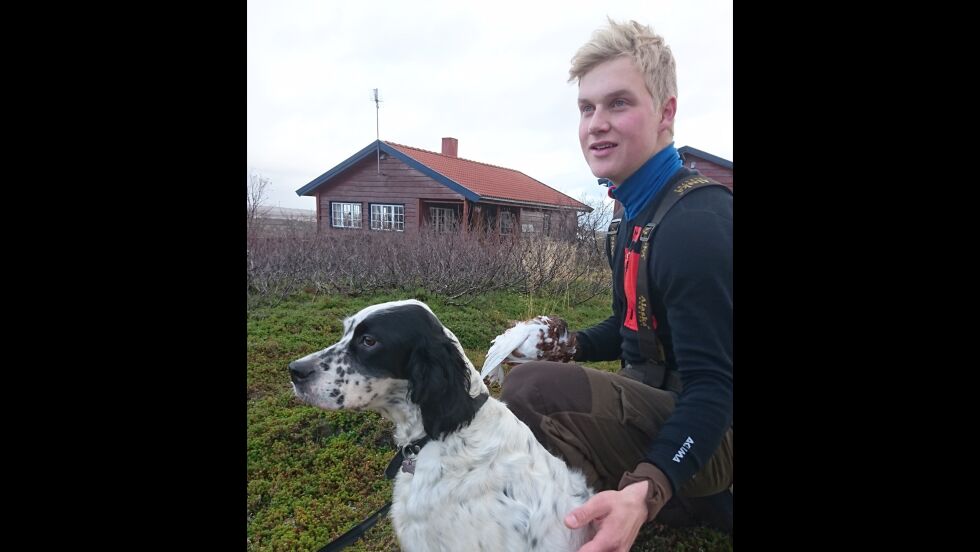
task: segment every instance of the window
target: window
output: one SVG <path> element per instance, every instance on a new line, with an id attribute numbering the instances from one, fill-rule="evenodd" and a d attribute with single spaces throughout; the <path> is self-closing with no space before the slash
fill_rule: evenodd
<path id="1" fill-rule="evenodd" d="M 543 213 L 542 230 L 542 234 L 550 236 L 551 213 L 545 212 Z"/>
<path id="2" fill-rule="evenodd" d="M 339 228 L 361 228 L 361 203 L 349 203 L 331 202 L 332 218 L 332 226 Z"/>
<path id="3" fill-rule="evenodd" d="M 501 211 L 500 216 L 500 230 L 501 234 L 509 234 L 513 233 L 515 222 L 513 213 L 509 211 Z"/>
<path id="4" fill-rule="evenodd" d="M 431 225 L 438 231 L 443 232 L 447 232 L 456 228 L 456 214 L 455 209 L 451 208 L 435 207 L 430 207 L 429 209 Z"/>
<path id="5" fill-rule="evenodd" d="M 378 204 L 373 204 L 370 206 L 371 212 L 371 230 L 387 230 L 404 231 L 404 205 Z"/>
<path id="6" fill-rule="evenodd" d="M 522 226 L 522 232 L 525 233 L 532 233 L 534 232 L 534 228 L 533 224 L 526 224 L 522 223 L 521 228 Z"/>

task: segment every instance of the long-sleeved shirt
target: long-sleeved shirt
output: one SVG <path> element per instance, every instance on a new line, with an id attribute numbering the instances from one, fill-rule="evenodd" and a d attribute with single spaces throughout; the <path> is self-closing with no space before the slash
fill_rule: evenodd
<path id="1" fill-rule="evenodd" d="M 651 240 L 648 271 L 651 306 L 656 323 L 656 333 L 663 344 L 668 369 L 678 370 L 683 386 L 672 414 L 646 451 L 645 459 L 667 474 L 675 492 L 708 461 L 733 420 L 733 196 L 716 185 L 692 191 L 670 209 Z M 624 283 L 630 275 L 624 268 L 625 248 L 634 235 L 634 227 L 644 225 L 648 220 L 623 220 L 620 226 L 613 261 L 613 315 L 595 326 L 578 332 L 580 360 L 609 360 L 619 358 L 632 363 L 644 362 L 634 325 L 629 323 L 629 311 L 635 312 L 635 293 L 627 294 Z M 682 167 L 651 201 L 656 202 L 681 178 L 697 173 Z M 634 261 L 632 278 L 635 282 L 637 266 Z"/>

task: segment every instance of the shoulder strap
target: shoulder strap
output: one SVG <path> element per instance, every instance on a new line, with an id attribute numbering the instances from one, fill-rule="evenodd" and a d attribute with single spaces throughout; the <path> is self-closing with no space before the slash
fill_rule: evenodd
<path id="1" fill-rule="evenodd" d="M 730 191 L 726 186 L 699 174 L 695 174 L 682 179 L 670 189 L 660 202 L 652 218 L 644 227 L 640 235 L 641 246 L 637 282 L 637 306 L 638 338 L 641 352 L 645 357 L 664 365 L 666 360 L 662 344 L 655 334 L 656 321 L 652 314 L 649 285 L 649 261 L 650 241 L 659 225 L 669 210 L 682 198 L 693 190 L 708 186 L 720 186 Z M 671 387 L 679 386 L 679 377 L 670 378 L 664 369 L 664 383 Z M 680 389 L 667 389 L 679 393 Z"/>
<path id="2" fill-rule="evenodd" d="M 622 220 L 621 218 L 616 218 L 611 221 L 605 236 L 605 248 L 607 259 L 611 269 L 613 268 L 613 260 L 615 252 L 615 246 L 619 228 Z"/>

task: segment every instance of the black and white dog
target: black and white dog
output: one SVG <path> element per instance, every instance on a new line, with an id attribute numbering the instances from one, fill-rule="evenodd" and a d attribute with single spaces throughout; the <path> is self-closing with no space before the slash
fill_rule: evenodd
<path id="1" fill-rule="evenodd" d="M 344 337 L 334 345 L 290 363 L 289 369 L 296 396 L 306 403 L 325 409 L 370 409 L 395 422 L 394 440 L 406 456 L 395 481 L 391 514 L 396 535 L 404 552 L 519 551 L 575 551 L 593 536 L 589 527 L 571 531 L 562 523 L 565 515 L 593 495 L 582 474 L 569 468 L 540 445 L 528 427 L 492 396 L 466 355 L 454 333 L 444 327 L 427 305 L 413 299 L 370 306 L 344 321 Z"/>

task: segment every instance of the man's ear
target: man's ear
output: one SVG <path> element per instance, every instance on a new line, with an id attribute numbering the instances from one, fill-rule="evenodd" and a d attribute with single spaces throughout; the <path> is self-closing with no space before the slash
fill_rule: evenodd
<path id="1" fill-rule="evenodd" d="M 661 120 L 658 126 L 658 134 L 666 130 L 673 129 L 674 121 L 676 115 L 677 103 L 675 96 L 671 96 L 663 105 L 660 110 L 661 114 Z"/>

